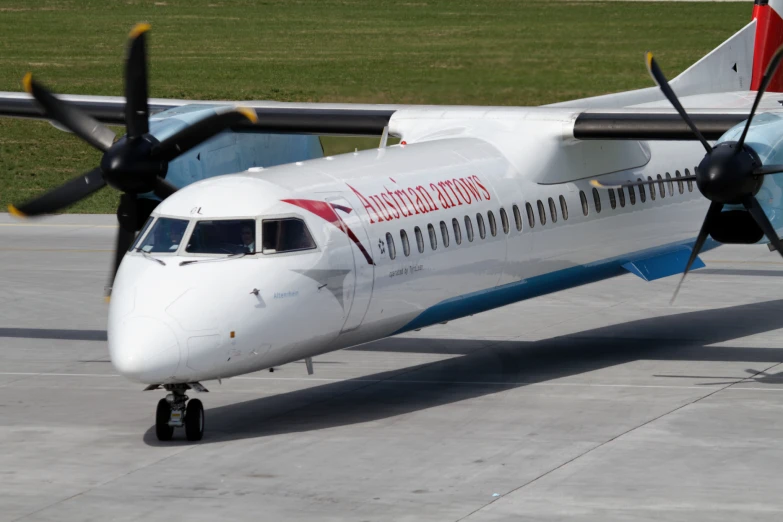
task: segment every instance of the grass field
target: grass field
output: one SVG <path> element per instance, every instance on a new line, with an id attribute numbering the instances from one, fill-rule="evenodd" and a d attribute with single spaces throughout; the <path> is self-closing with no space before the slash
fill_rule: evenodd
<path id="1" fill-rule="evenodd" d="M 672 77 L 750 21 L 751 3 L 666 3 L 563 1 L 441 0 L 432 1 L 298 0 L 245 1 L 217 0 L 113 1 L 101 0 L 1 0 L 0 15 L 0 90 L 19 91 L 21 77 L 29 70 L 58 93 L 122 95 L 122 62 L 127 32 L 138 21 L 149 21 L 153 28 L 150 38 L 151 96 L 209 99 L 501 105 L 535 105 L 652 85 L 643 65 L 643 51 L 654 50 L 665 72 Z M 96 165 L 100 157 L 87 146 L 45 123 L 0 119 L 0 205 L 22 200 Z M 118 194 L 106 189 L 69 210 L 75 212 L 114 212 Z M 374 145 L 378 140 L 332 139 L 323 140 L 328 154 Z"/>

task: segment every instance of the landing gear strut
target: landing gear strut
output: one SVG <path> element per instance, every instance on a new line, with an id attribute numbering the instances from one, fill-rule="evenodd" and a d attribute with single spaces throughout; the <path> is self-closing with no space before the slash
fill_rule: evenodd
<path id="1" fill-rule="evenodd" d="M 169 392 L 166 398 L 160 400 L 157 406 L 155 431 L 159 441 L 168 441 L 172 439 L 175 428 L 184 427 L 187 441 L 198 441 L 202 439 L 204 431 L 205 421 L 204 409 L 201 400 L 193 399 L 188 402 L 188 396 L 184 393 L 190 389 L 206 392 L 208 390 L 198 383 L 183 384 L 168 384 L 163 387 Z M 157 389 L 158 386 L 151 387 L 146 389 Z"/>

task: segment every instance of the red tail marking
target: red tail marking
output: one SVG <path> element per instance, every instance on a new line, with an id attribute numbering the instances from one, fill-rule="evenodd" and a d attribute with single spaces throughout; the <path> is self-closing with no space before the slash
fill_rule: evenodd
<path id="1" fill-rule="evenodd" d="M 783 8 L 783 0 L 772 0 L 772 5 L 769 5 L 767 0 L 755 0 L 752 18 L 756 20 L 756 33 L 755 37 L 752 76 L 750 90 L 758 90 L 762 77 L 773 54 L 783 43 L 783 20 L 775 7 L 779 9 Z M 779 69 L 770 82 L 767 92 L 783 92 L 783 70 Z"/>

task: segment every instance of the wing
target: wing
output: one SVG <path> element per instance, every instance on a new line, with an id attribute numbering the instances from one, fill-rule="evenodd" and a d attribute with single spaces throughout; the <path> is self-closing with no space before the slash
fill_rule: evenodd
<path id="1" fill-rule="evenodd" d="M 380 136 L 393 113 L 404 106 L 361 104 L 289 103 L 262 101 L 241 102 L 242 106 L 255 109 L 260 119 L 253 124 L 241 125 L 238 128 L 251 129 L 257 132 L 332 135 Z M 106 96 L 62 95 L 60 98 L 72 104 L 102 123 L 116 125 L 125 124 L 125 98 Z M 0 116 L 35 119 L 46 119 L 42 111 L 30 95 L 24 93 L 0 92 Z M 167 111 L 176 115 L 174 109 L 195 105 L 215 107 L 239 105 L 238 101 L 198 101 L 154 98 L 149 100 L 149 111 L 151 115 Z"/>

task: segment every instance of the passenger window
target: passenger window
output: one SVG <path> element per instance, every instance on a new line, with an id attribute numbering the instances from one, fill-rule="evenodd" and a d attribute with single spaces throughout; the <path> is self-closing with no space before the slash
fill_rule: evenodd
<path id="1" fill-rule="evenodd" d="M 391 234 L 392 233 L 386 233 L 386 240 L 390 259 L 393 260 L 396 258 L 396 250 L 393 238 Z"/>
<path id="2" fill-rule="evenodd" d="M 560 195 L 559 198 L 561 209 L 561 213 L 563 217 L 564 221 L 568 219 L 568 211 L 566 201 L 564 197 L 565 196 Z"/>
<path id="3" fill-rule="evenodd" d="M 454 230 L 455 241 L 457 245 L 460 245 L 462 240 L 461 231 L 460 227 L 459 222 L 456 218 L 453 218 L 452 221 L 453 230 Z"/>
<path id="4" fill-rule="evenodd" d="M 507 214 L 504 208 L 500 209 L 501 222 L 504 234 L 508 234 L 510 229 Z"/>
<path id="5" fill-rule="evenodd" d="M 316 248 L 315 243 L 303 220 L 294 218 L 286 218 L 282 219 L 263 220 L 262 225 L 262 253 L 269 254 L 310 249 Z"/>
<path id="6" fill-rule="evenodd" d="M 530 229 L 531 227 L 532 229 L 535 225 L 534 212 L 532 207 L 530 203 L 526 203 L 526 210 Z"/>
<path id="7" fill-rule="evenodd" d="M 523 226 L 522 218 L 521 213 L 517 205 L 515 205 L 517 204 L 513 205 L 513 211 L 515 220 L 515 224 L 518 231 L 521 231 Z"/>
<path id="8" fill-rule="evenodd" d="M 678 178 L 681 178 L 681 175 L 679 171 L 675 171 L 675 176 L 677 179 L 678 188 L 679 194 L 683 194 L 684 192 L 684 185 L 683 181 Z"/>
<path id="9" fill-rule="evenodd" d="M 543 203 L 539 200 L 538 199 L 537 204 L 539 215 L 539 221 L 542 225 L 542 226 L 546 224 L 546 215 Z"/>
<path id="10" fill-rule="evenodd" d="M 636 203 L 636 198 L 635 191 L 633 186 L 629 186 L 631 187 L 628 187 L 629 197 L 631 205 L 635 205 Z"/>
<path id="11" fill-rule="evenodd" d="M 219 225 L 214 226 L 214 235 L 210 236 L 211 242 L 202 250 L 190 250 L 193 240 L 199 241 L 203 235 L 203 231 L 213 223 L 221 223 L 223 222 L 203 221 L 197 223 L 186 248 L 187 252 L 230 254 L 249 251 L 242 247 L 242 243 L 240 231 L 241 223 L 249 223 L 255 233 L 255 220 L 231 220 L 233 226 Z M 173 253 L 177 251 L 183 239 L 184 234 L 188 226 L 188 220 L 165 218 L 158 218 L 147 235 L 139 248 L 143 252 L 150 253 Z"/>
<path id="12" fill-rule="evenodd" d="M 688 192 L 692 192 L 693 190 L 693 183 L 691 179 L 687 180 Z M 684 176 L 686 177 L 690 176 L 690 173 L 688 169 L 684 169 Z"/>
<path id="13" fill-rule="evenodd" d="M 673 196 L 674 192 L 673 185 L 673 183 L 671 175 L 668 172 L 664 174 L 667 181 L 668 190 L 669 196 Z"/>
<path id="14" fill-rule="evenodd" d="M 496 223 L 494 215 L 492 211 L 488 211 L 488 219 L 490 227 L 490 231 L 493 237 L 497 235 L 497 230 Z"/>
<path id="15" fill-rule="evenodd" d="M 596 208 L 596 212 L 599 213 L 601 212 L 601 205 L 600 194 L 596 188 L 593 188 L 592 191 L 594 199 L 595 206 Z"/>
<path id="16" fill-rule="evenodd" d="M 556 207 L 553 199 L 552 198 L 548 198 L 548 203 L 550 210 L 550 215 L 552 220 L 552 224 L 557 222 L 557 216 Z"/>
<path id="17" fill-rule="evenodd" d="M 617 191 L 617 193 L 621 209 L 622 208 L 624 208 L 626 203 L 625 202 L 625 196 L 623 187 L 619 187 Z"/>
<path id="18" fill-rule="evenodd" d="M 653 201 L 656 199 L 656 192 L 655 183 L 653 182 L 654 183 L 649 183 L 648 185 L 650 192 L 650 196 Z M 652 177 L 648 175 L 648 181 L 654 181 Z"/>
<path id="19" fill-rule="evenodd" d="M 440 226 L 442 237 L 442 242 L 445 249 L 449 246 L 449 238 L 448 229 L 446 223 L 443 221 L 440 222 Z"/>
<path id="20" fill-rule="evenodd" d="M 435 230 L 433 225 L 432 224 L 428 224 L 428 233 L 430 240 L 431 245 L 431 249 L 434 251 L 436 250 L 438 245 L 437 242 L 437 238 Z"/>
<path id="21" fill-rule="evenodd" d="M 641 203 L 645 203 L 646 201 L 646 196 L 645 187 L 642 183 L 642 185 L 638 185 L 638 187 L 640 195 L 640 199 Z M 637 178 L 638 183 L 639 182 L 645 181 L 641 178 Z"/>
<path id="22" fill-rule="evenodd" d="M 400 234 L 403 247 L 403 251 L 406 258 L 410 255 L 410 247 L 408 237 L 406 232 L 403 228 L 403 230 L 400 230 Z"/>
<path id="23" fill-rule="evenodd" d="M 417 248 L 419 253 L 423 253 L 424 251 L 424 240 L 423 235 L 420 228 L 417 226 L 414 230 L 415 235 L 417 244 Z"/>
<path id="24" fill-rule="evenodd" d="M 479 231 L 480 238 L 483 239 L 486 237 L 486 233 L 484 221 L 482 214 L 478 213 L 480 214 L 476 214 L 477 224 Z"/>
<path id="25" fill-rule="evenodd" d="M 665 198 L 666 196 L 666 189 L 664 183 L 660 174 L 657 175 L 658 185 L 660 190 L 661 198 Z"/>
<path id="26" fill-rule="evenodd" d="M 610 202 L 610 205 L 612 209 L 616 209 L 616 198 L 614 189 L 609 188 L 611 189 L 608 190 Z"/>
<path id="27" fill-rule="evenodd" d="M 466 229 L 467 238 L 469 242 L 472 242 L 474 237 L 474 233 L 473 229 L 472 222 L 469 216 L 465 216 L 464 220 Z"/>
<path id="28" fill-rule="evenodd" d="M 585 194 L 584 191 L 580 191 L 580 199 L 584 217 L 585 216 L 588 216 L 589 210 L 587 199 Z"/>

